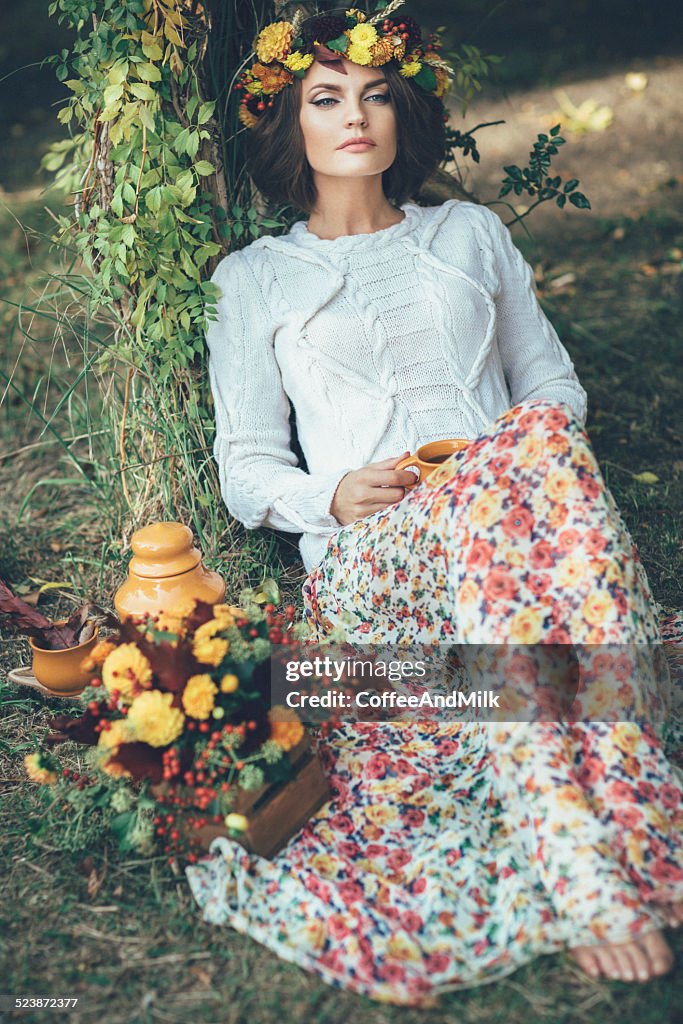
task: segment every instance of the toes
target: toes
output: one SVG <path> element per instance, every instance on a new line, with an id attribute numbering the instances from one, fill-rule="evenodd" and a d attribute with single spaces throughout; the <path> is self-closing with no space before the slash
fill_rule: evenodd
<path id="1" fill-rule="evenodd" d="M 607 947 L 597 947 L 595 951 L 596 958 L 601 971 L 605 976 L 611 980 L 619 980 L 620 976 L 620 970 L 618 961 L 612 949 Z"/>
<path id="2" fill-rule="evenodd" d="M 600 976 L 600 969 L 598 963 L 592 950 L 586 947 L 577 947 L 568 953 L 586 973 L 592 977 L 596 978 Z"/>
<path id="3" fill-rule="evenodd" d="M 632 962 L 634 966 L 635 976 L 639 981 L 647 981 L 651 976 L 651 967 L 649 958 L 646 952 L 636 941 L 629 945 L 629 951 Z"/>
<path id="4" fill-rule="evenodd" d="M 636 977 L 636 968 L 632 960 L 631 953 L 633 944 L 617 946 L 612 948 L 612 954 L 617 962 L 620 980 L 627 981 L 633 981 Z"/>
<path id="5" fill-rule="evenodd" d="M 643 949 L 649 960 L 652 975 L 660 976 L 667 973 L 673 965 L 674 960 L 672 951 L 660 931 L 653 931 L 644 935 L 639 939 L 637 944 Z"/>

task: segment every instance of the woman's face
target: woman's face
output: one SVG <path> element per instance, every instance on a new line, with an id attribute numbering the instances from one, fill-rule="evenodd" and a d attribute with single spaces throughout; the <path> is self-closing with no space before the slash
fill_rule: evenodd
<path id="1" fill-rule="evenodd" d="M 345 75 L 314 60 L 302 81 L 300 123 L 304 139 L 306 157 L 313 171 L 330 176 L 355 177 L 382 173 L 393 164 L 396 154 L 396 118 L 387 83 L 381 68 L 361 66 L 342 58 Z M 343 146 L 357 136 L 369 140 L 369 145 Z"/>

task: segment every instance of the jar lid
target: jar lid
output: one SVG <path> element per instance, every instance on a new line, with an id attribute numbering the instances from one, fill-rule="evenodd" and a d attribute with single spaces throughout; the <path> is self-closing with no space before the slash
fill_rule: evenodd
<path id="1" fill-rule="evenodd" d="M 201 553 L 193 544 L 193 535 L 191 529 L 179 522 L 169 521 L 151 524 L 136 531 L 131 537 L 131 545 L 134 555 L 129 564 L 129 571 L 146 578 L 157 578 L 177 575 L 193 568 L 201 562 Z"/>

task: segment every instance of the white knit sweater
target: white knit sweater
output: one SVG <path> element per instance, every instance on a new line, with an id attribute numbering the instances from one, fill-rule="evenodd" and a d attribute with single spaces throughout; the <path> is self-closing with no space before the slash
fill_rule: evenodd
<path id="1" fill-rule="evenodd" d="M 214 449 L 224 500 L 231 514 L 251 529 L 265 525 L 302 535 L 299 546 L 307 571 L 323 556 L 330 535 L 342 527 L 328 510 L 338 483 L 346 473 L 442 437 L 474 438 L 499 415 L 524 398 L 543 397 L 567 403 L 585 425 L 586 397 L 568 354 L 538 304 L 531 271 L 496 213 L 476 204 L 451 199 L 438 207 L 403 204 L 404 221 L 379 231 L 324 240 L 310 232 L 301 220 L 284 237 L 263 237 L 222 260 L 211 278 L 222 290 L 217 319 L 210 323 L 207 335 L 210 381 L 215 404 L 217 429 Z M 290 401 L 295 408 L 297 432 L 309 471 L 299 468 L 290 447 Z"/>

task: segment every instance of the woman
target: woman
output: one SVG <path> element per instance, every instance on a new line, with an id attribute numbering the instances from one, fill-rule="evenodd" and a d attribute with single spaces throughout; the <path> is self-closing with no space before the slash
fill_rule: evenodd
<path id="1" fill-rule="evenodd" d="M 302 533 L 305 614 L 316 638 L 342 623 L 350 640 L 368 643 L 455 642 L 501 653 L 507 643 L 656 645 L 661 639 L 657 610 L 635 547 L 607 489 L 585 433 L 586 397 L 569 357 L 535 299 L 530 271 L 495 213 L 466 201 L 423 208 L 409 201 L 443 157 L 445 68 L 410 17 L 364 18 L 354 12 L 267 27 L 257 41 L 258 62 L 245 76 L 241 120 L 251 128 L 250 169 L 258 188 L 274 201 L 291 201 L 310 216 L 279 238 L 261 238 L 221 262 L 213 277 L 223 293 L 208 339 L 217 424 L 215 452 L 226 506 L 245 524 Z M 665 759 L 656 720 L 666 698 L 652 689 L 646 700 L 636 693 L 629 722 L 345 724 L 319 744 L 335 795 L 271 864 L 222 839 L 187 875 L 207 921 L 226 922 L 334 984 L 394 1003 L 429 1006 L 438 994 L 502 977 L 539 954 L 565 948 L 591 976 L 642 981 L 670 970 L 673 956 L 661 930 L 683 920 L 683 857 L 680 773 Z M 449 436 L 473 442 L 442 464 L 429 486 L 407 487 L 415 478 L 398 461 L 419 445 Z M 290 447 L 290 399 L 309 472 L 300 469 Z"/>

